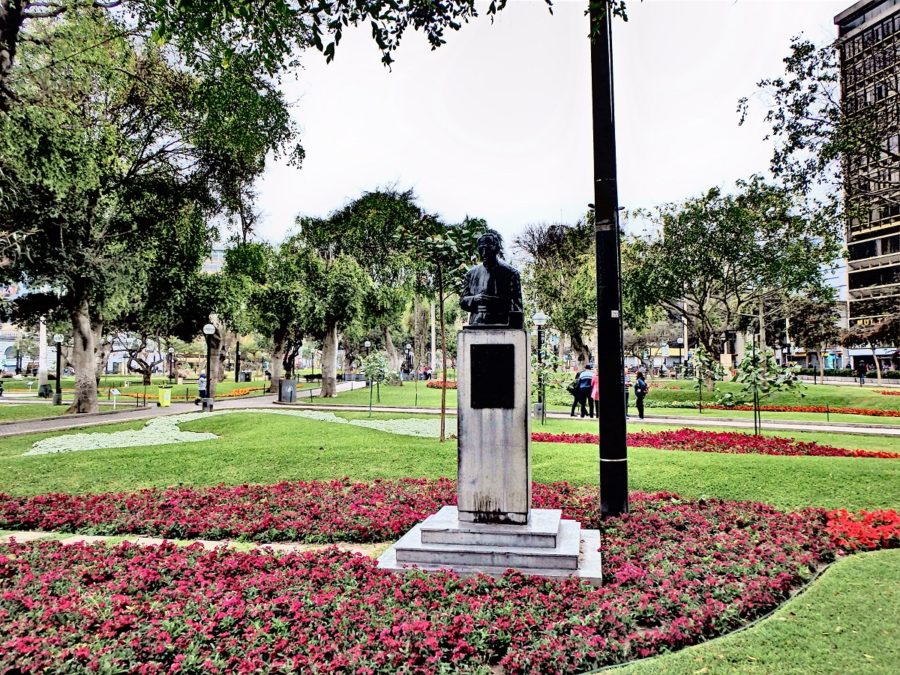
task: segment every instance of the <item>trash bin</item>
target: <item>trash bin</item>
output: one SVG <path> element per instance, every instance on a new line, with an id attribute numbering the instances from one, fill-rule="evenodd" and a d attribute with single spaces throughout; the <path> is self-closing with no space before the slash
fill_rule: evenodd
<path id="1" fill-rule="evenodd" d="M 282 403 L 294 403 L 296 400 L 296 380 L 282 379 L 279 382 L 279 396 L 278 401 Z"/>
<path id="2" fill-rule="evenodd" d="M 158 407 L 171 407 L 171 402 L 172 388 L 167 386 L 163 387 L 158 387 Z"/>

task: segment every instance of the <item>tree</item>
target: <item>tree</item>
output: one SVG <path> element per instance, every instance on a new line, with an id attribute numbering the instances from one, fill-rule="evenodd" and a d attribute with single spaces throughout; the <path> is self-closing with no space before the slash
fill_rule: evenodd
<path id="1" fill-rule="evenodd" d="M 573 225 L 563 224 L 543 224 L 529 225 L 515 241 L 515 246 L 529 257 L 523 272 L 523 288 L 530 304 L 549 315 L 551 325 L 568 335 L 580 366 L 591 360 L 591 351 L 586 342 L 587 333 L 596 325 L 596 276 L 591 219 L 585 218 Z"/>
<path id="2" fill-rule="evenodd" d="M 639 359 L 644 363 L 651 349 L 673 341 L 680 337 L 682 332 L 681 324 L 666 317 L 652 324 L 641 330 L 626 328 L 623 332 L 623 345 L 625 353 Z"/>
<path id="3" fill-rule="evenodd" d="M 766 183 L 757 175 L 739 183 L 737 195 L 725 195 L 717 188 L 682 203 L 662 206 L 651 213 L 643 212 L 657 228 L 656 232 L 629 238 L 629 245 L 623 248 L 623 287 L 627 287 L 638 310 L 661 306 L 673 314 L 683 316 L 703 347 L 717 360 L 722 352 L 720 337 L 738 325 L 742 314 L 758 314 L 765 299 L 822 286 L 823 267 L 833 265 L 839 253 L 839 226 L 831 214 L 809 209 L 807 203 L 788 190 Z"/>
<path id="4" fill-rule="evenodd" d="M 824 378 L 825 360 L 824 356 L 828 345 L 837 342 L 840 332 L 839 326 L 840 316 L 836 306 L 835 291 L 830 288 L 822 288 L 805 295 L 794 298 L 790 301 L 787 313 L 789 329 L 788 336 L 795 344 L 818 350 L 819 375 Z"/>
<path id="5" fill-rule="evenodd" d="M 281 96 L 273 86 L 238 64 L 232 69 L 212 68 L 197 74 L 172 67 L 170 55 L 151 45 L 133 44 L 98 11 L 66 12 L 67 20 L 51 22 L 38 40 L 22 48 L 38 77 L 13 78 L 22 102 L 0 118 L 0 193 L 3 230 L 17 231 L 18 223 L 29 223 L 34 232 L 27 240 L 28 256 L 18 256 L 0 272 L 8 280 L 23 283 L 32 290 L 16 303 L 16 316 L 26 319 L 56 295 L 55 311 L 66 315 L 73 327 L 76 392 L 71 411 L 96 412 L 95 358 L 99 336 L 127 297 L 148 290 L 139 286 L 156 250 L 171 242 L 182 219 L 195 225 L 225 208 L 217 198 L 222 176 L 218 171 L 231 155 L 239 163 L 285 148 L 294 131 Z M 82 52 L 89 46 L 82 58 L 57 61 L 51 47 Z"/>
<path id="6" fill-rule="evenodd" d="M 391 0 L 299 0 L 276 0 L 260 3 L 249 0 L 102 0 L 0 0 L 0 111 L 9 110 L 20 95 L 12 79 L 20 44 L 34 39 L 33 34 L 55 19 L 88 9 L 105 10 L 121 32 L 174 45 L 182 59 L 193 65 L 205 60 L 230 62 L 241 59 L 255 63 L 273 76 L 286 64 L 295 65 L 295 52 L 313 46 L 331 60 L 346 28 L 367 24 L 382 54 L 382 62 L 389 65 L 404 33 L 409 27 L 424 32 L 433 49 L 445 43 L 445 31 L 459 29 L 463 23 L 477 16 L 475 0 L 406 0 L 402 3 Z M 492 16 L 506 5 L 506 0 L 492 0 L 485 11 Z M 223 52 L 211 53 L 205 48 L 212 39 L 223 43 Z M 624 15 L 624 2 L 616 1 L 613 10 Z M 55 46 L 54 50 L 62 57 L 74 53 Z"/>
<path id="7" fill-rule="evenodd" d="M 784 58 L 785 74 L 781 77 L 763 79 L 757 84 L 769 107 L 764 120 L 772 127 L 766 138 L 776 141 L 771 163 L 772 173 L 793 189 L 806 194 L 817 184 L 830 188 L 830 199 L 839 201 L 844 185 L 842 160 L 855 164 L 861 161 L 896 165 L 900 159 L 900 149 L 888 139 L 897 132 L 895 115 L 885 113 L 891 104 L 890 92 L 876 96 L 874 90 L 871 97 L 841 97 L 837 47 L 833 44 L 818 48 L 808 40 L 796 36 L 791 42 L 790 53 Z M 862 199 L 883 198 L 896 202 L 900 176 L 894 172 L 878 172 L 870 179 L 862 179 L 851 187 L 854 195 Z M 885 51 L 875 54 L 872 68 L 879 69 L 894 61 L 894 54 Z M 738 104 L 741 125 L 748 118 L 750 101 L 746 96 Z M 849 79 L 862 76 L 853 69 L 846 74 Z"/>
<path id="8" fill-rule="evenodd" d="M 477 261 L 477 240 L 487 229 L 487 223 L 482 219 L 468 217 L 461 223 L 454 225 L 446 225 L 435 216 L 423 212 L 421 217 L 404 230 L 403 235 L 413 260 L 417 261 L 416 292 L 437 298 L 442 358 L 442 378 L 447 378 L 447 342 L 445 302 L 451 294 L 459 294 L 466 270 Z M 441 388 L 440 441 L 445 441 L 446 413 L 446 387 Z"/>

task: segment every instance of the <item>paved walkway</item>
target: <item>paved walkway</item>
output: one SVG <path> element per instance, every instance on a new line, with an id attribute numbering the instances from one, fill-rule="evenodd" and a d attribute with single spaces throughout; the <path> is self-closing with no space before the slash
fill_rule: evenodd
<path id="1" fill-rule="evenodd" d="M 148 419 L 164 415 L 197 412 L 200 408 L 190 403 L 173 403 L 170 408 L 152 407 L 103 412 L 89 415 L 74 416 L 70 415 L 34 420 L 0 423 L 0 437 L 33 433 L 40 433 Z M 858 423 L 830 423 L 783 420 L 768 420 L 763 418 L 763 430 L 776 431 L 809 431 L 867 435 L 900 436 L 900 425 L 887 425 L 862 421 Z M 368 412 L 369 406 L 302 403 L 303 398 L 319 396 L 321 390 L 318 388 L 300 391 L 302 399 L 296 404 L 279 404 L 274 395 L 235 399 L 223 399 L 215 401 L 215 409 L 290 408 L 316 410 Z M 680 416 L 650 415 L 639 423 L 651 425 L 753 429 L 752 419 L 735 419 L 713 416 Z M 437 415 L 440 411 L 434 408 L 413 407 L 401 408 L 382 406 L 372 406 L 372 412 Z M 552 412 L 546 416 L 557 420 L 572 419 L 568 414 Z M 337 384 L 338 391 L 349 391 L 355 383 L 350 382 Z M 454 407 L 446 412 L 455 417 L 456 411 Z M 635 417 L 631 417 L 630 422 L 635 424 L 640 421 Z M 537 430 L 539 425 L 533 422 L 533 430 Z"/>

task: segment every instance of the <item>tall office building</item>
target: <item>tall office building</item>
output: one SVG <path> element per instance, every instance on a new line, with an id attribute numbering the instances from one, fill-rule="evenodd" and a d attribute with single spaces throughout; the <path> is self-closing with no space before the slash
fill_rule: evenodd
<path id="1" fill-rule="evenodd" d="M 849 120 L 865 120 L 868 129 L 877 129 L 877 141 L 882 150 L 845 156 L 844 163 L 846 204 L 853 212 L 847 228 L 849 258 L 847 270 L 850 326 L 871 324 L 888 314 L 900 310 L 900 96 L 898 92 L 898 72 L 900 68 L 900 0 L 861 0 L 836 16 L 834 21 L 838 28 L 838 42 L 842 107 Z"/>

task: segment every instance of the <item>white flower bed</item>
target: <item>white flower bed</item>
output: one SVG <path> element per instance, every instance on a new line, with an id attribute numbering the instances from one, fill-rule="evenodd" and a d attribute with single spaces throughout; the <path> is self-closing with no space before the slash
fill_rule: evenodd
<path id="1" fill-rule="evenodd" d="M 324 422 L 353 425 L 399 435 L 422 437 L 439 437 L 439 419 L 413 418 L 387 420 L 345 419 L 330 412 L 320 411 L 264 409 L 243 410 L 235 409 L 205 413 L 199 412 L 153 418 L 142 429 L 116 432 L 78 433 L 58 436 L 37 441 L 25 455 L 30 456 L 102 449 L 147 446 L 197 442 L 217 439 L 217 435 L 211 433 L 183 431 L 179 428 L 181 424 L 200 419 L 229 414 L 259 413 L 292 416 Z"/>

